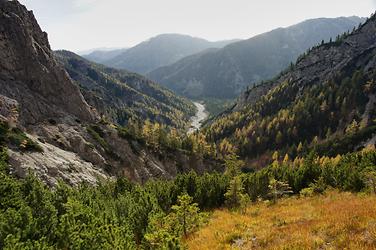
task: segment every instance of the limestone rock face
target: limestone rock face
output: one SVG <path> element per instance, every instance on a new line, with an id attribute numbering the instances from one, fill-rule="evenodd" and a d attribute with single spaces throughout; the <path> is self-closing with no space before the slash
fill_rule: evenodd
<path id="1" fill-rule="evenodd" d="M 18 111 L 19 109 L 19 105 L 17 101 L 15 100 L 2 95 L 0 95 L 0 121 L 5 121 L 11 124 L 12 125 L 14 125 L 18 123 L 18 119 L 19 115 Z"/>
<path id="2" fill-rule="evenodd" d="M 95 115 L 83 98 L 78 88 L 70 79 L 65 71 L 56 61 L 50 48 L 46 33 L 41 30 L 32 12 L 28 10 L 16 1 L 1 1 L 0 6 L 0 93 L 1 94 L 18 101 L 20 105 L 20 121 L 23 125 L 34 124 L 45 120 L 52 117 L 57 119 L 71 115 L 75 116 L 82 121 L 92 121 Z"/>
<path id="3" fill-rule="evenodd" d="M 43 148 L 43 153 L 24 152 L 22 153 L 10 149 L 8 152 L 9 156 L 9 162 L 11 166 L 11 173 L 21 178 L 23 178 L 31 171 L 43 181 L 50 186 L 54 186 L 61 180 L 73 186 L 84 182 L 95 185 L 97 181 L 109 178 L 109 176 L 101 169 L 88 162 L 83 160 L 75 153 L 63 150 L 62 149 L 47 143 L 42 143 L 39 145 Z M 29 136 L 33 139 L 37 139 L 36 138 Z"/>
<path id="4" fill-rule="evenodd" d="M 105 178 L 109 176 L 102 170 L 93 164 L 98 162 L 101 156 L 93 150 L 87 152 L 83 149 L 83 139 L 74 141 L 74 147 L 64 148 L 55 140 L 56 134 L 41 133 L 52 123 L 56 126 L 59 124 L 79 128 L 70 134 L 72 138 L 82 138 L 83 129 L 81 124 L 93 122 L 97 119 L 96 111 L 87 104 L 78 88 L 69 77 L 66 72 L 55 59 L 50 47 L 46 33 L 41 30 L 33 14 L 17 1 L 0 1 L 0 120 L 9 124 L 13 127 L 18 127 L 27 133 L 27 136 L 39 144 L 44 152 L 19 152 L 9 149 L 9 156 L 11 167 L 17 176 L 22 177 L 31 170 L 50 185 L 54 185 L 59 178 L 73 185 L 85 181 L 95 184 L 97 177 Z M 68 140 L 62 136 L 61 140 Z M 85 160 L 84 153 L 88 155 Z"/>

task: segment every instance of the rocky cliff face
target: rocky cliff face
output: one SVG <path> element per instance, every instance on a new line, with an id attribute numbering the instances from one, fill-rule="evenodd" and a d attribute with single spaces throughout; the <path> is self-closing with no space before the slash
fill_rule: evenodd
<path id="1" fill-rule="evenodd" d="M 0 94 L 13 98 L 19 101 L 20 105 L 20 120 L 23 125 L 36 124 L 52 117 L 57 119 L 72 115 L 83 121 L 94 121 L 95 114 L 86 103 L 79 91 L 78 87 L 72 83 L 64 69 L 57 63 L 50 48 L 46 33 L 41 30 L 32 12 L 28 10 L 16 1 L 4 1 L 0 3 L 0 83 L 1 85 Z"/>
<path id="2" fill-rule="evenodd" d="M 28 173 L 29 168 L 48 184 L 53 185 L 60 179 L 74 185 L 82 181 L 93 183 L 99 178 L 108 178 L 114 176 L 125 175 L 136 181 L 144 181 L 153 177 L 170 178 L 178 172 L 191 169 L 190 157 L 182 155 L 180 159 L 177 155 L 171 159 L 164 159 L 150 152 L 144 146 L 126 139 L 120 138 L 115 128 L 109 124 L 101 124 L 96 110 L 88 105 L 78 88 L 55 58 L 48 41 L 47 36 L 40 28 L 33 14 L 17 1 L 0 1 L 0 122 L 6 123 L 11 129 L 3 129 L 0 133 L 16 132 L 24 131 L 29 139 L 39 146 L 39 152 L 31 152 L 17 148 L 9 147 L 9 160 L 12 172 L 21 177 Z M 94 124 L 101 129 L 100 135 L 96 136 L 89 132 L 89 128 Z M 7 146 L 5 141 L 0 135 L 0 146 Z M 196 169 L 203 170 L 204 163 L 198 163 Z M 20 140 L 21 149 L 24 142 Z"/>
<path id="3" fill-rule="evenodd" d="M 90 123 L 96 120 L 97 114 L 85 101 L 78 88 L 71 80 L 63 68 L 57 63 L 51 50 L 46 33 L 41 30 L 32 12 L 28 10 L 16 1 L 0 1 L 0 105 L 1 121 L 25 131 L 43 149 L 43 153 L 37 152 L 19 152 L 13 149 L 9 149 L 11 168 L 14 173 L 22 177 L 31 169 L 48 183 L 52 185 L 56 183 L 58 178 L 63 179 L 72 184 L 85 180 L 94 184 L 98 176 L 107 176 L 104 171 L 94 168 L 92 163 L 82 159 L 82 152 L 76 149 L 78 145 L 64 146 L 58 140 L 68 140 L 67 134 L 56 139 L 57 134 L 49 134 L 45 131 L 52 131 L 51 126 L 71 126 L 76 129 L 74 134 L 79 137 L 83 130 L 81 123 Z"/>

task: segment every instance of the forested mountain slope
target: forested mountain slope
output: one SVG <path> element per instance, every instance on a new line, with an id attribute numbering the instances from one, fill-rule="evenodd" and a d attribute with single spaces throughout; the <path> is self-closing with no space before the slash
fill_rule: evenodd
<path id="1" fill-rule="evenodd" d="M 185 58 L 171 65 L 157 69 L 149 73 L 148 77 L 180 94 L 193 98 L 211 97 L 220 98 L 234 98 L 240 94 L 249 84 L 270 78 L 275 75 L 297 59 L 297 57 L 309 48 L 319 43 L 323 40 L 328 41 L 332 36 L 333 40 L 338 35 L 351 30 L 365 20 L 358 17 L 341 17 L 339 18 L 321 18 L 309 20 L 286 28 L 279 28 L 243 41 L 233 43 L 219 50 L 212 50 Z"/>
<path id="2" fill-rule="evenodd" d="M 363 26 L 347 35 L 340 37 L 335 41 L 317 46 L 299 58 L 295 64 L 274 79 L 260 84 L 256 87 L 250 87 L 239 99 L 235 107 L 206 127 L 205 132 L 210 139 L 221 144 L 221 148 L 232 148 L 231 144 L 237 149 L 239 154 L 250 160 L 258 158 L 258 162 L 269 161 L 274 151 L 279 151 L 279 157 L 283 157 L 286 153 L 291 157 L 313 148 L 323 154 L 334 155 L 351 151 L 367 142 L 376 132 L 375 122 L 376 114 L 375 104 L 376 84 L 376 19 L 373 15 Z M 278 154 L 273 155 L 278 158 Z"/>
<path id="3" fill-rule="evenodd" d="M 65 51 L 57 51 L 55 53 L 60 62 L 64 65 L 71 78 L 77 82 L 86 100 L 99 111 L 100 114 L 112 119 L 112 122 L 125 125 L 129 119 L 144 121 L 148 119 L 152 122 L 156 122 L 185 130 L 188 126 L 190 117 L 194 115 L 195 109 L 191 102 L 183 98 L 179 97 L 142 76 L 123 70 L 117 70 L 93 63 L 71 52 Z"/>

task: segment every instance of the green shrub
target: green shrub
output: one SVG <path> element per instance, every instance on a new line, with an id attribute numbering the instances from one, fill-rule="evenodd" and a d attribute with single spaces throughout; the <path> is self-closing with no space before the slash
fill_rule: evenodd
<path id="1" fill-rule="evenodd" d="M 312 188 L 313 193 L 316 194 L 323 194 L 325 191 L 327 187 L 326 183 L 325 182 L 323 177 L 321 175 L 320 178 L 313 183 L 310 184 L 310 188 Z"/>
<path id="2" fill-rule="evenodd" d="M 108 143 L 107 143 L 103 137 L 104 137 L 104 133 L 102 129 L 100 129 L 100 127 L 96 125 L 90 125 L 92 126 L 88 126 L 87 129 L 88 133 L 93 137 L 93 139 L 99 143 L 105 151 L 109 152 L 110 151 L 110 147 Z"/>
<path id="3" fill-rule="evenodd" d="M 300 191 L 300 196 L 305 197 L 312 197 L 314 195 L 314 191 L 312 187 L 307 187 L 309 188 L 305 188 Z"/>
<path id="4" fill-rule="evenodd" d="M 0 122 L 0 146 L 3 145 L 9 145 L 15 147 L 20 150 L 24 151 L 28 151 L 43 152 L 43 150 L 41 146 L 36 142 L 35 142 L 26 136 L 26 134 L 22 132 L 19 128 L 10 128 L 8 124 L 4 122 Z"/>

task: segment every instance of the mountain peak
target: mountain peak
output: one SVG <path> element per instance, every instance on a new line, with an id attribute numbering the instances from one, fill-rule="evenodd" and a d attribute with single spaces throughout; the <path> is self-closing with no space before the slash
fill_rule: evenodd
<path id="1" fill-rule="evenodd" d="M 139 44 L 112 58 L 107 61 L 100 62 L 108 66 L 120 69 L 125 69 L 139 73 L 144 74 L 157 68 L 171 64 L 187 56 L 198 53 L 210 48 L 220 48 L 234 41 L 227 41 L 211 42 L 204 39 L 180 34 L 171 33 L 169 34 L 161 34 L 153 37 Z"/>

